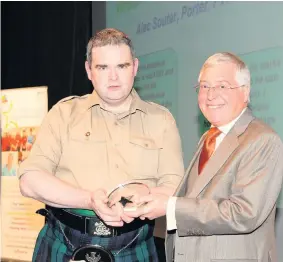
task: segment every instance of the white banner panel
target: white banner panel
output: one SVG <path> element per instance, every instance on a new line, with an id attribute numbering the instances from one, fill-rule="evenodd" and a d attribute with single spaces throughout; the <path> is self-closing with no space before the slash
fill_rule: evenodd
<path id="1" fill-rule="evenodd" d="M 2 248 L 1 257 L 4 260 L 8 260 L 31 261 L 35 243 L 38 234 L 44 223 L 44 217 L 35 214 L 37 209 L 44 207 L 44 204 L 34 200 L 23 197 L 20 192 L 18 179 L 16 175 L 20 163 L 27 157 L 36 138 L 37 131 L 44 117 L 48 111 L 47 87 L 31 87 L 27 88 L 23 88 L 4 90 L 1 91 L 1 145 L 2 149 L 1 160 L 1 217 L 1 250 Z"/>

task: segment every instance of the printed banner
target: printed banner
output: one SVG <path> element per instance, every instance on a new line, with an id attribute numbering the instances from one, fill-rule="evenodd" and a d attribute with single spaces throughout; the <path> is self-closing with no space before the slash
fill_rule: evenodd
<path id="1" fill-rule="evenodd" d="M 44 217 L 35 214 L 36 210 L 45 206 L 42 203 L 22 196 L 19 189 L 19 181 L 17 177 L 17 170 L 20 164 L 28 155 L 35 141 L 37 131 L 44 117 L 48 113 L 47 87 L 32 87 L 30 88 L 23 88 L 4 90 L 1 91 L 1 140 L 2 153 L 1 158 L 2 163 L 1 190 L 1 235 L 2 239 L 1 248 L 1 259 L 6 260 L 31 261 L 35 243 L 38 234 L 44 223 Z"/>

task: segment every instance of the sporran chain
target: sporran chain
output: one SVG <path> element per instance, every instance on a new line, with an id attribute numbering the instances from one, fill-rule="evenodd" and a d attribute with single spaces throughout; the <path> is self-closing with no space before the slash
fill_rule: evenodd
<path id="1" fill-rule="evenodd" d="M 125 246 L 118 251 L 114 253 L 115 252 L 111 253 L 115 256 L 117 255 L 125 249 L 130 245 L 136 240 L 143 230 L 143 228 L 141 228 L 136 236 Z M 59 227 L 63 235 L 66 240 L 67 243 L 73 252 L 75 249 L 75 247 L 74 246 L 65 234 L 63 229 L 62 226 L 61 222 L 58 220 L 56 221 L 59 223 Z"/>

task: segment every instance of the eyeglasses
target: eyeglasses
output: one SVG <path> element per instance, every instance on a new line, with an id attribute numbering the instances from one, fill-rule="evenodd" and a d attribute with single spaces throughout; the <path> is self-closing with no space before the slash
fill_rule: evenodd
<path id="1" fill-rule="evenodd" d="M 233 86 L 227 83 L 222 83 L 214 86 L 210 86 L 206 83 L 201 83 L 194 87 L 197 93 L 202 92 L 208 92 L 210 90 L 221 92 L 225 92 L 225 91 L 234 89 L 239 88 L 244 86 L 246 85 L 234 86 Z"/>

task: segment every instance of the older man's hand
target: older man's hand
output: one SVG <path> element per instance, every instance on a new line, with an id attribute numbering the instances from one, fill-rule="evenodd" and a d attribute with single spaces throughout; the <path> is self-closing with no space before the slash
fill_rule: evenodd
<path id="1" fill-rule="evenodd" d="M 145 202 L 147 203 L 143 205 L 138 208 L 134 211 L 124 211 L 124 212 L 126 216 L 135 218 L 140 217 L 140 219 L 144 219 L 147 218 L 151 220 L 165 215 L 166 213 L 167 204 L 170 196 L 166 195 L 167 194 L 156 193 L 152 193 L 152 194 L 145 196 L 141 197 L 140 200 L 141 203 Z"/>

